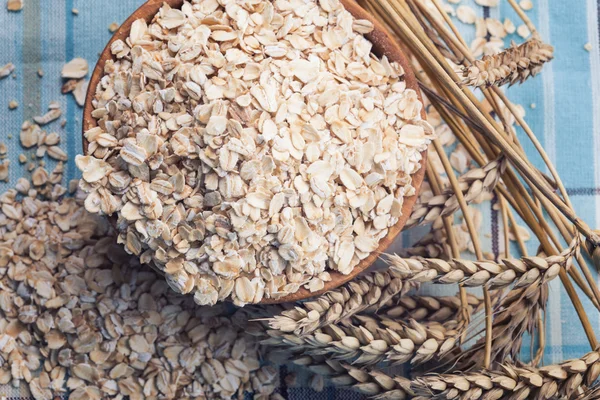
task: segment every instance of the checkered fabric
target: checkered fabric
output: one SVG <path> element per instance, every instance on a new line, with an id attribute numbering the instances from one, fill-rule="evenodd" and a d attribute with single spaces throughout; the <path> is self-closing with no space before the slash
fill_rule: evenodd
<path id="1" fill-rule="evenodd" d="M 528 14 L 538 28 L 543 39 L 555 46 L 555 60 L 545 66 L 540 76 L 509 90 L 510 99 L 524 106 L 526 118 L 556 166 L 567 187 L 577 211 L 591 226 L 600 226 L 600 83 L 600 50 L 597 0 L 534 0 L 534 7 Z M 107 27 L 113 22 L 121 22 L 134 10 L 142 4 L 143 0 L 25 0 L 25 7 L 20 13 L 7 13 L 3 1 L 0 7 L 0 66 L 10 62 L 16 65 L 16 76 L 0 80 L 0 140 L 9 147 L 10 182 L 0 184 L 0 191 L 13 187 L 17 179 L 28 174 L 17 158 L 22 151 L 18 138 L 21 122 L 45 112 L 51 100 L 60 103 L 67 124 L 62 128 L 58 120 L 45 128 L 58 132 L 62 138 L 61 144 L 71 157 L 81 151 L 81 110 L 71 96 L 63 96 L 60 92 L 60 71 L 63 64 L 75 57 L 85 57 L 92 66 L 111 35 Z M 589 348 L 586 338 L 572 306 L 558 279 L 551 283 L 547 322 L 547 344 L 544 362 L 548 364 L 583 355 Z M 482 236 L 486 250 L 497 254 L 503 250 L 499 216 L 489 203 L 482 207 L 484 219 Z M 286 399 L 358 399 L 362 397 L 353 392 L 329 387 L 319 394 L 305 387 L 283 388 L 279 391 Z M 481 16 L 503 19 L 507 16 L 518 25 L 520 20 L 505 0 L 500 0 L 500 7 L 486 8 L 476 6 L 474 0 L 462 0 L 460 4 L 473 6 Z M 391 250 L 406 246 L 418 239 L 423 230 L 412 230 L 404 233 L 393 245 Z M 545 170 L 541 160 L 523 133 L 519 132 L 527 152 L 536 165 Z M 0 394 L 12 399 L 27 398 L 25 389 L 0 388 Z M 431 294 L 454 294 L 456 288 L 427 287 L 423 290 Z M 474 27 L 458 23 L 468 42 L 474 38 Z M 66 168 L 67 180 L 79 177 L 74 162 L 69 162 Z M 597 312 L 590 312 L 591 325 L 600 333 L 600 319 Z M 14 98 L 20 105 L 18 109 L 9 112 L 7 103 Z M 591 303 L 582 295 L 584 307 L 593 310 Z M 282 366 L 282 372 L 297 370 L 295 366 Z M 524 356 L 530 353 L 529 341 L 525 341 Z M 533 253 L 537 245 L 532 239 L 529 244 Z M 585 43 L 591 43 L 591 52 L 584 49 Z M 41 68 L 45 76 L 41 79 L 36 72 Z M 79 16 L 72 13 L 73 7 L 79 9 Z M 515 40 L 520 43 L 520 37 L 511 35 Z"/>

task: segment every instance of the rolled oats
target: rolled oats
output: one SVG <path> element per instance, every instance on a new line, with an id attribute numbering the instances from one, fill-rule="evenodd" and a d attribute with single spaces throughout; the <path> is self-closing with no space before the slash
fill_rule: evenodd
<path id="1" fill-rule="evenodd" d="M 63 78 L 72 79 L 80 79 L 86 76 L 88 72 L 88 64 L 86 60 L 82 58 L 75 58 L 70 61 L 63 66 L 61 74 Z"/>
<path id="2" fill-rule="evenodd" d="M 244 316 L 227 315 L 226 306 L 203 308 L 197 306 L 191 298 L 173 293 L 161 277 L 140 265 L 138 259 L 128 255 L 117 245 L 110 223 L 84 211 L 81 193 L 59 202 L 41 199 L 28 195 L 17 201 L 12 190 L 1 195 L 0 224 L 0 326 L 0 384 L 26 385 L 34 399 L 66 398 L 70 400 L 168 398 L 242 398 L 245 392 L 253 392 L 256 399 L 267 399 L 277 384 L 276 371 L 268 365 L 261 366 L 258 341 L 246 330 Z M 20 178 L 18 189 L 21 193 L 29 191 L 28 182 Z"/>
<path id="3" fill-rule="evenodd" d="M 9 63 L 1 67 L 0 68 L 0 79 L 2 79 L 10 75 L 15 69 L 15 68 L 14 64 L 10 63 Z"/>
<path id="4" fill-rule="evenodd" d="M 421 156 L 434 132 L 420 117 L 422 105 L 415 91 L 406 88 L 402 66 L 371 54 L 371 43 L 361 35 L 372 30 L 371 22 L 356 20 L 336 1 L 240 1 L 224 5 L 206 0 L 196 0 L 184 3 L 180 11 L 165 4 L 150 23 L 136 20 L 126 41 L 115 41 L 110 48 L 115 58 L 108 61 L 92 102 L 98 126 L 87 131 L 87 156 L 77 156 L 77 165 L 83 172 L 82 188 L 89 193 L 85 204 L 88 211 L 107 214 L 118 213 L 119 242 L 144 262 L 152 262 L 166 275 L 167 284 L 180 293 L 193 292 L 197 304 L 211 304 L 230 297 L 238 305 L 284 296 L 303 287 L 319 291 L 330 277 L 327 268 L 347 274 L 376 247 L 400 215 L 402 197 L 414 194 L 410 176 L 419 169 Z M 84 75 L 69 73 L 76 80 Z"/>
<path id="5" fill-rule="evenodd" d="M 10 11 L 17 12 L 22 10 L 23 8 L 23 0 L 7 0 L 7 10 Z"/>

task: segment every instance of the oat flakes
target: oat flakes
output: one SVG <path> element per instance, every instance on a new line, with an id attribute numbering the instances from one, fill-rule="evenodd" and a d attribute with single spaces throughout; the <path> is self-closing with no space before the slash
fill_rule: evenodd
<path id="1" fill-rule="evenodd" d="M 175 10 L 164 4 L 150 25 L 140 19 L 132 25 L 129 39 L 112 43 L 113 60 L 109 60 L 93 101 L 98 127 L 86 131 L 87 156 L 77 156 L 77 164 L 83 171 L 82 188 L 89 193 L 85 206 L 90 212 L 118 215 L 119 242 L 145 263 L 153 261 L 176 292 L 193 294 L 198 304 L 211 304 L 229 297 L 240 306 L 295 292 L 302 286 L 318 291 L 330 277 L 329 269 L 347 274 L 370 253 L 398 220 L 404 196 L 415 194 L 410 180 L 433 133 L 431 127 L 419 117 L 422 106 L 415 91 L 406 88 L 401 66 L 371 54 L 371 43 L 361 35 L 373 29 L 368 21 L 356 21 L 337 0 L 309 1 L 240 1 L 224 5 L 210 0 L 194 0 Z"/>

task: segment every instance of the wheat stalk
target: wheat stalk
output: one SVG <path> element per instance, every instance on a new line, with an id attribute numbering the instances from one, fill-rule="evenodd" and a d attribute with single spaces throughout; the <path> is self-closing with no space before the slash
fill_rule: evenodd
<path id="1" fill-rule="evenodd" d="M 539 369 L 525 366 L 520 367 L 508 364 L 504 364 L 496 371 L 483 370 L 475 373 L 461 373 L 430 376 L 418 378 L 411 382 L 410 391 L 416 395 L 415 399 L 467 399 L 501 399 L 508 398 L 529 399 L 572 398 L 577 392 L 581 385 L 588 386 L 592 385 L 600 375 L 600 352 L 596 350 L 586 354 L 583 358 L 566 361 L 559 364 L 543 367 Z"/>
<path id="2" fill-rule="evenodd" d="M 470 202 L 478 197 L 484 191 L 491 192 L 499 181 L 507 166 L 507 159 L 501 156 L 482 167 L 473 169 L 462 175 L 459 179 L 459 186 L 467 202 Z M 442 194 L 432 197 L 425 202 L 416 204 L 414 207 L 410 217 L 406 223 L 405 228 L 409 228 L 421 224 L 435 221 L 438 217 L 451 215 L 457 211 L 460 207 L 456 194 L 451 188 L 447 188 Z"/>
<path id="3" fill-rule="evenodd" d="M 495 159 L 501 151 L 517 169 L 515 171 L 508 169 L 503 179 L 506 185 L 506 198 L 534 232 L 547 254 L 557 254 L 552 229 L 545 224 L 541 206 L 533 198 L 545 197 L 550 201 L 542 203 L 552 219 L 561 220 L 560 212 L 565 216 L 596 246 L 600 243 L 600 237 L 583 221 L 575 213 L 566 203 L 559 198 L 547 182 L 524 157 L 518 142 L 514 135 L 506 134 L 502 126 L 496 122 L 470 90 L 456 84 L 460 79 L 456 74 L 454 69 L 431 43 L 416 19 L 403 0 L 380 1 L 376 0 L 366 0 L 372 5 L 378 16 L 386 22 L 410 49 L 412 53 L 423 68 L 438 92 L 447 98 L 473 122 L 481 126 L 481 130 L 469 132 L 464 121 L 459 121 L 457 135 L 466 148 L 471 143 L 477 142 L 473 150 L 478 153 L 480 147 L 488 159 Z M 587 315 L 576 291 L 566 274 L 561 272 L 560 278 L 572 302 L 592 347 L 596 347 L 597 340 Z M 517 170 L 526 181 L 526 185 L 540 189 L 531 196 L 515 173 Z M 496 104 L 494 97 L 490 95 L 490 104 Z M 576 269 L 571 269 L 574 277 Z"/>
<path id="4" fill-rule="evenodd" d="M 462 74 L 464 79 L 461 82 L 462 85 L 474 86 L 479 87 L 502 86 L 506 84 L 512 85 L 517 82 L 522 83 L 529 77 L 533 77 L 539 73 L 545 63 L 553 59 L 553 47 L 534 37 L 517 46 L 513 41 L 511 47 L 500 53 L 489 56 L 483 56 L 480 60 L 475 60 L 473 64 L 462 68 Z"/>

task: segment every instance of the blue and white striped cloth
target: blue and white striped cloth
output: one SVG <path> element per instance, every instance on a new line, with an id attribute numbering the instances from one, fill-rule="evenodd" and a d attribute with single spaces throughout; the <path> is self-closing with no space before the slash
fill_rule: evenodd
<path id="1" fill-rule="evenodd" d="M 527 13 L 538 28 L 543 40 L 555 46 L 555 60 L 544 67 L 542 74 L 520 86 L 509 89 L 509 98 L 525 107 L 526 118 L 559 171 L 578 213 L 593 227 L 600 226 L 600 100 L 600 48 L 597 0 L 533 0 L 535 8 Z M 23 121 L 46 111 L 50 102 L 59 101 L 66 124 L 62 129 L 58 120 L 47 127 L 48 131 L 58 132 L 62 138 L 61 145 L 72 158 L 81 150 L 81 110 L 71 96 L 60 95 L 60 71 L 64 63 L 75 57 L 87 58 L 91 68 L 111 35 L 107 27 L 113 22 L 120 23 L 144 1 L 138 0 L 26 0 L 24 9 L 18 13 L 10 13 L 0 4 L 0 66 L 12 61 L 16 67 L 16 78 L 9 77 L 0 81 L 0 140 L 9 146 L 10 182 L 0 184 L 0 191 L 13 187 L 17 179 L 28 174 L 24 166 L 18 163 L 18 155 L 23 152 L 18 141 L 20 126 Z M 547 343 L 544 362 L 548 364 L 583 355 L 590 349 L 574 310 L 558 279 L 551 283 L 547 320 Z M 281 392 L 286 398 L 348 399 L 361 397 L 348 391 L 328 388 L 319 395 L 306 388 L 283 388 Z M 482 16 L 504 19 L 508 17 L 518 26 L 521 22 L 506 1 L 500 0 L 500 6 L 493 8 L 478 7 L 473 0 L 462 0 L 461 4 L 470 5 Z M 483 231 L 491 233 L 499 218 L 496 212 L 486 205 Z M 580 293 L 594 329 L 600 334 L 600 318 L 591 303 Z M 412 243 L 420 237 L 418 231 L 408 231 L 391 249 Z M 495 234 L 483 240 L 488 250 L 502 248 L 502 238 Z M 522 141 L 532 160 L 544 170 L 543 163 L 523 134 Z M 458 23 L 468 42 L 474 38 L 474 27 Z M 74 162 L 68 162 L 65 175 L 69 179 L 78 177 Z M 432 288 L 429 293 L 454 294 L 455 288 Z M 8 102 L 15 99 L 20 105 L 18 109 L 9 112 Z M 0 395 L 18 396 L 24 392 L 3 393 L 0 387 Z M 537 244 L 533 239 L 528 242 L 532 253 Z M 522 41 L 517 35 L 511 35 L 507 40 Z M 526 340 L 523 353 L 529 354 L 529 344 Z M 589 42 L 593 48 L 588 52 L 583 48 Z M 38 76 L 38 69 L 44 70 L 43 79 Z M 71 13 L 74 8 L 80 10 L 78 15 Z"/>

